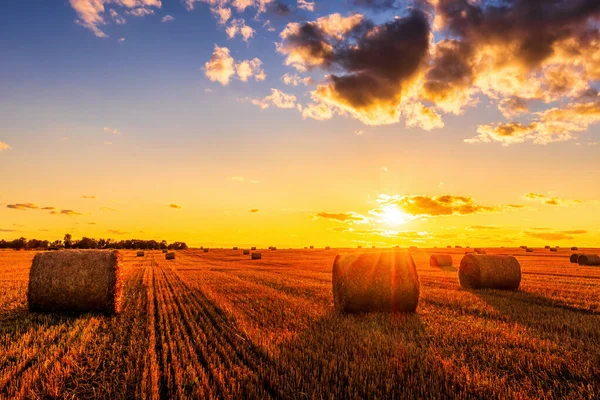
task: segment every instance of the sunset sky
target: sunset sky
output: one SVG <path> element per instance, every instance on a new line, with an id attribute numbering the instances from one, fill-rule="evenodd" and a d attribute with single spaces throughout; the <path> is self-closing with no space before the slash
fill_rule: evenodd
<path id="1" fill-rule="evenodd" d="M 442 246 L 458 244 L 476 246 L 560 245 L 599 246 L 600 226 L 600 3 L 596 0 L 431 0 L 427 1 L 361 0 L 35 0 L 2 2 L 0 16 L 0 239 L 28 238 L 61 239 L 67 231 L 75 236 L 181 240 L 192 246 L 388 246 L 393 245 Z"/>

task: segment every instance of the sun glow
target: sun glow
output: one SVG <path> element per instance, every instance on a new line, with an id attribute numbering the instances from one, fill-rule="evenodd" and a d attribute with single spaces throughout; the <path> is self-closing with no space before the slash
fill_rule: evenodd
<path id="1" fill-rule="evenodd" d="M 381 222 L 391 226 L 395 226 L 402 225 L 407 223 L 409 218 L 407 214 L 403 212 L 398 208 L 394 206 L 384 207 L 381 217 Z"/>

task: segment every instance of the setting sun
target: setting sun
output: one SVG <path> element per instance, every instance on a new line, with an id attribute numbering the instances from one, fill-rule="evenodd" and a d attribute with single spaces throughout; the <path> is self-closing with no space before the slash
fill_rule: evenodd
<path id="1" fill-rule="evenodd" d="M 383 212 L 381 218 L 381 222 L 387 225 L 394 226 L 402 225 L 408 223 L 408 215 L 403 212 L 397 207 L 390 206 L 383 209 Z"/>

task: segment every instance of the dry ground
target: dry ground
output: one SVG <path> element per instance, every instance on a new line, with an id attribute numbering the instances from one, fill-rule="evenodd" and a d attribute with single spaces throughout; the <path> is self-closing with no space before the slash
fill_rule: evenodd
<path id="1" fill-rule="evenodd" d="M 146 252 L 146 258 L 137 258 L 134 252 L 125 252 L 124 310 L 119 316 L 28 314 L 26 307 L 27 278 L 33 252 L 0 251 L 0 398 L 150 398 L 305 399 L 336 398 L 553 398 L 594 399 L 600 392 L 600 267 L 581 267 L 568 262 L 569 250 L 561 249 L 557 254 L 541 248 L 527 254 L 521 249 L 497 249 L 490 252 L 516 254 L 522 266 L 523 280 L 519 292 L 461 290 L 455 268 L 440 269 L 428 266 L 429 253 L 448 249 L 412 251 L 420 274 L 421 296 L 416 315 L 371 314 L 346 317 L 333 312 L 330 269 L 337 250 L 263 250 L 263 260 L 253 261 L 239 251 L 223 250 L 177 252 L 177 260 L 166 262 L 160 252 Z M 466 249 L 452 249 L 455 266 Z"/>

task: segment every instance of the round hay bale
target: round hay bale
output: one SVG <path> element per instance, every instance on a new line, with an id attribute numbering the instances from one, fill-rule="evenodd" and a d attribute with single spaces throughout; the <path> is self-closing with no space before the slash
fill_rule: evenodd
<path id="1" fill-rule="evenodd" d="M 243 250 L 243 255 L 249 255 L 250 254 L 250 250 Z"/>
<path id="2" fill-rule="evenodd" d="M 309 248 L 305 246 L 304 249 L 308 249 Z"/>
<path id="3" fill-rule="evenodd" d="M 575 253 L 570 256 L 570 262 L 573 263 L 578 263 L 578 259 L 580 255 L 581 254 Z"/>
<path id="4" fill-rule="evenodd" d="M 547 245 L 546 244 L 545 249 L 551 249 L 551 246 Z"/>
<path id="5" fill-rule="evenodd" d="M 526 251 L 527 247 L 528 246 L 520 246 L 521 249 L 525 249 Z"/>
<path id="6" fill-rule="evenodd" d="M 254 260 L 260 260 L 262 258 L 262 254 L 259 252 L 254 252 L 253 254 L 252 252 L 251 259 Z"/>
<path id="7" fill-rule="evenodd" d="M 519 262 L 513 256 L 489 255 L 477 255 L 471 254 L 463 257 L 460 263 L 459 270 L 459 282 L 463 288 L 476 289 L 481 289 L 486 288 L 497 289 L 514 290 L 519 287 L 521 279 L 521 268 Z"/>
<path id="8" fill-rule="evenodd" d="M 108 314 L 113 314 L 120 311 L 121 299 L 121 256 L 117 251 L 95 250 L 65 250 L 67 251 L 38 253 L 33 259 L 32 265 L 29 276 L 28 295 L 29 312 L 98 312 Z"/>
<path id="9" fill-rule="evenodd" d="M 255 247 L 251 247 L 251 250 L 254 251 L 258 248 Z"/>
<path id="10" fill-rule="evenodd" d="M 238 250 L 238 247 L 233 247 L 233 250 L 236 251 Z"/>
<path id="11" fill-rule="evenodd" d="M 559 250 L 556 248 L 550 248 L 550 251 L 552 252 L 556 252 Z"/>
<path id="12" fill-rule="evenodd" d="M 453 262 L 452 257 L 451 255 L 443 254 L 434 254 L 430 256 L 430 266 L 441 266 L 439 267 L 448 266 L 452 266 Z"/>
<path id="13" fill-rule="evenodd" d="M 325 249 L 326 250 L 330 250 L 331 249 L 330 246 L 326 246 Z"/>
<path id="14" fill-rule="evenodd" d="M 311 244 L 310 249 L 314 249 L 314 245 L 313 247 Z"/>
<path id="15" fill-rule="evenodd" d="M 138 251 L 137 253 L 137 257 L 144 257 L 145 254 L 144 251 Z"/>
<path id="16" fill-rule="evenodd" d="M 574 246 L 570 248 L 572 249 L 571 250 L 575 251 L 578 250 L 578 247 Z"/>
<path id="17" fill-rule="evenodd" d="M 578 258 L 578 263 L 579 265 L 592 266 L 599 266 L 600 264 L 600 257 L 596 254 L 580 254 Z"/>
<path id="18" fill-rule="evenodd" d="M 208 253 L 209 251 L 209 249 L 207 248 L 205 248 L 203 249 L 204 253 Z"/>
<path id="19" fill-rule="evenodd" d="M 171 253 L 166 253 L 165 258 L 167 260 L 174 260 L 175 258 L 175 253 L 173 252 L 169 252 Z"/>
<path id="20" fill-rule="evenodd" d="M 276 250 L 278 249 L 274 246 L 270 249 L 272 250 Z"/>
<path id="21" fill-rule="evenodd" d="M 372 253 L 363 253 L 339 255 L 335 258 L 332 274 L 333 294 L 335 306 L 339 311 L 347 313 L 389 311 L 415 312 L 419 297 L 419 281 L 414 262 L 410 254 L 395 252 L 374 252 Z"/>
<path id="22" fill-rule="evenodd" d="M 361 249 L 362 247 L 360 244 L 358 247 L 357 245 L 357 249 Z"/>
<path id="23" fill-rule="evenodd" d="M 526 252 L 533 252 L 533 249 L 531 248 L 526 248 Z"/>
<path id="24" fill-rule="evenodd" d="M 167 249 L 163 249 L 162 252 L 164 254 L 165 254 L 169 251 Z"/>

